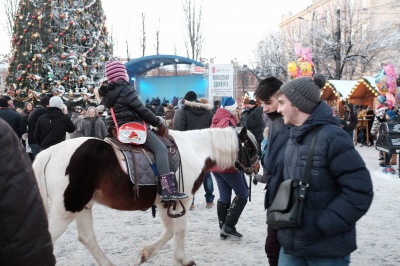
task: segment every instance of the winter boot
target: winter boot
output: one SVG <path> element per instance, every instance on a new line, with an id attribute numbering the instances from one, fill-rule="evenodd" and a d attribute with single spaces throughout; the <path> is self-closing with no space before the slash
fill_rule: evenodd
<path id="1" fill-rule="evenodd" d="M 397 171 L 393 168 L 388 166 L 386 169 L 386 173 L 395 174 L 396 172 Z"/>
<path id="2" fill-rule="evenodd" d="M 219 227 L 221 230 L 223 225 L 224 225 L 229 207 L 230 207 L 230 201 L 229 203 L 225 203 L 218 200 L 217 203 L 217 212 L 219 223 Z M 220 232 L 220 237 L 223 241 L 224 240 L 228 237 Z"/>
<path id="3" fill-rule="evenodd" d="M 247 198 L 239 197 L 241 196 L 236 196 L 233 201 L 231 205 L 226 218 L 225 223 L 222 227 L 221 232 L 221 234 L 228 236 L 233 236 L 239 238 L 243 237 L 242 236 L 238 231 L 237 233 L 235 226 L 237 223 L 241 214 L 247 203 Z"/>
<path id="4" fill-rule="evenodd" d="M 159 179 L 161 187 L 160 196 L 161 200 L 167 201 L 174 200 L 179 200 L 184 199 L 188 197 L 186 193 L 184 193 L 178 192 L 176 184 L 175 176 L 173 172 L 166 174 L 159 177 Z"/>

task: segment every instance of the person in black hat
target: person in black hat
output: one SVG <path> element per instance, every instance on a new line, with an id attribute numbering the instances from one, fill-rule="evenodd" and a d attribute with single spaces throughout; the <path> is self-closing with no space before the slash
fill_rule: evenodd
<path id="1" fill-rule="evenodd" d="M 214 102 L 214 106 L 211 110 L 212 117 L 213 115 L 214 117 L 214 115 L 218 109 L 220 107 L 221 103 L 219 100 L 215 100 Z"/>
<path id="2" fill-rule="evenodd" d="M 241 118 L 241 126 L 246 126 L 249 131 L 255 136 L 258 144 L 259 150 L 259 156 L 261 156 L 261 148 L 260 150 L 262 139 L 263 141 L 263 133 L 265 126 L 261 108 L 257 106 L 256 102 L 252 98 L 248 103 L 242 113 Z"/>
<path id="3" fill-rule="evenodd" d="M 174 118 L 174 130 L 184 131 L 189 130 L 209 128 L 211 124 L 212 119 L 211 110 L 212 108 L 210 104 L 205 104 L 197 102 L 197 94 L 193 91 L 188 91 L 184 97 L 183 107 L 176 110 Z"/>
<path id="4" fill-rule="evenodd" d="M 12 110 L 16 110 L 15 106 L 14 105 L 13 101 L 11 97 L 7 95 L 4 95 L 2 98 L 6 99 L 8 104 L 8 108 Z"/>
<path id="5" fill-rule="evenodd" d="M 338 120 L 333 116 L 331 107 L 324 101 L 320 101 L 321 89 L 327 84 L 324 76 L 320 74 L 315 74 L 313 79 L 306 77 L 298 78 L 285 83 L 281 86 L 278 96 L 279 105 L 278 112 L 282 114 L 285 124 L 291 125 L 289 140 L 287 144 L 283 161 L 284 165 L 283 175 L 285 180 L 294 179 L 303 180 L 306 162 L 313 137 L 316 136 L 316 140 L 311 161 L 311 168 L 304 201 L 304 210 L 300 227 L 278 229 L 278 240 L 282 247 L 279 256 L 279 265 L 348 265 L 350 260 L 350 254 L 357 249 L 356 240 L 356 223 L 368 210 L 373 200 L 373 188 L 370 174 L 361 156 L 355 149 L 352 138 L 340 128 Z"/>
<path id="6" fill-rule="evenodd" d="M 36 105 L 33 110 L 30 114 L 28 118 L 28 142 L 31 149 L 32 155 L 32 159 L 34 160 L 37 154 L 42 150 L 40 146 L 37 142 L 34 136 L 37 123 L 39 117 L 45 114 L 48 107 L 49 107 L 49 103 L 50 99 L 48 96 L 45 96 L 40 99 L 40 104 Z"/>
<path id="7" fill-rule="evenodd" d="M 21 116 L 15 111 L 10 109 L 9 106 L 8 101 L 6 98 L 2 97 L 1 99 L 0 97 L 0 118 L 4 119 L 13 129 L 16 134 L 17 134 L 20 139 L 22 135 L 22 134 L 26 132 L 26 129 L 23 128 L 23 125 Z"/>
<path id="8" fill-rule="evenodd" d="M 211 109 L 211 105 L 207 103 L 201 103 L 197 101 L 197 94 L 193 91 L 188 91 L 184 97 L 183 106 L 175 111 L 174 120 L 174 130 L 184 131 L 209 128 L 211 124 L 212 120 Z M 206 201 L 206 207 L 210 208 L 214 205 L 213 201 L 215 196 L 213 194 L 213 187 L 212 178 L 210 172 L 207 172 L 203 185 L 206 193 L 205 195 Z M 192 204 L 191 209 L 194 209 L 194 204 Z"/>

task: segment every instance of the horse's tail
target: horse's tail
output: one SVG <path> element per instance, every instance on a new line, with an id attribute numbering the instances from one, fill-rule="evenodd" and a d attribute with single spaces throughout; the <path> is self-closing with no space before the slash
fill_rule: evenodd
<path id="1" fill-rule="evenodd" d="M 44 150 L 37 155 L 34 161 L 32 166 L 33 166 L 34 173 L 37 181 L 39 190 L 42 198 L 44 208 L 45 208 L 46 213 L 48 213 L 48 195 L 46 183 L 45 172 L 47 164 L 50 160 L 51 154 L 49 151 Z"/>

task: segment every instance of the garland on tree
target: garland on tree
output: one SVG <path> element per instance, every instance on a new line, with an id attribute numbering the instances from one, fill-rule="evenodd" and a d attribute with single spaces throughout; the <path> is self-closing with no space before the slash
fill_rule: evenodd
<path id="1" fill-rule="evenodd" d="M 14 20 L 14 31 L 11 41 L 13 54 L 10 59 L 8 73 L 5 84 L 7 94 L 20 102 L 39 100 L 43 95 L 60 95 L 65 101 L 74 102 L 79 101 L 86 97 L 91 98 L 93 90 L 104 76 L 105 62 L 111 58 L 112 52 L 112 46 L 108 40 L 108 32 L 105 23 L 106 19 L 100 0 L 22 0 Z"/>

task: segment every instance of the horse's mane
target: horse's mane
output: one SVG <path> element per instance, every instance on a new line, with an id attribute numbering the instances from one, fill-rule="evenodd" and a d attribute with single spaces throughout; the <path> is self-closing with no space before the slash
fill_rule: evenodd
<path id="1" fill-rule="evenodd" d="M 235 162 L 237 157 L 238 147 L 238 137 L 234 129 L 230 128 L 213 128 L 210 129 L 212 137 L 213 148 L 213 152 L 218 168 L 222 170 L 233 166 Z"/>

